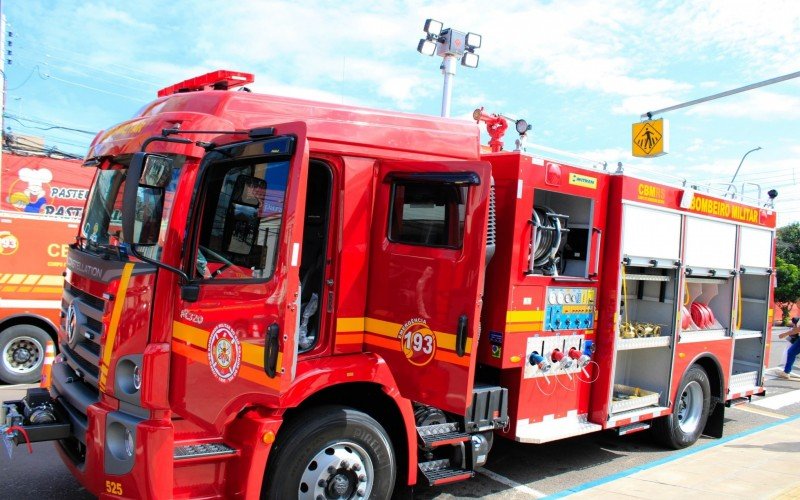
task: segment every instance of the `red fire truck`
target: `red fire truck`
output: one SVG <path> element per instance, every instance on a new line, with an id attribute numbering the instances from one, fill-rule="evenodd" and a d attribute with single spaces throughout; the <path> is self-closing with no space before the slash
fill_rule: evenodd
<path id="1" fill-rule="evenodd" d="M 38 381 L 44 357 L 46 341 L 57 339 L 65 263 L 69 243 L 74 241 L 81 215 L 93 174 L 93 169 L 81 169 L 81 161 L 3 151 L 0 181 L 0 380 L 7 383 L 28 383 Z"/>
<path id="2" fill-rule="evenodd" d="M 503 151 L 498 131 L 508 125 L 501 116 L 476 113 L 494 135 L 492 152 L 481 154 L 479 125 L 463 121 L 231 91 L 253 80 L 250 74 L 219 71 L 167 87 L 133 119 L 98 134 L 84 163 L 97 169 L 76 243 L 70 247 L 62 306 L 61 353 L 52 371 L 50 394 L 32 391 L 23 402 L 6 402 L 6 422 L 26 429 L 29 440 L 53 439 L 65 463 L 88 490 L 103 497 L 388 498 L 396 486 L 464 481 L 487 462 L 495 437 L 539 444 L 609 428 L 624 434 L 651 428 L 656 438 L 673 449 L 692 445 L 702 433 L 720 437 L 725 406 L 761 392 L 770 328 L 775 213 L 771 209 L 622 174 L 575 166 L 516 151 Z M 8 429 L 22 443 L 23 433 Z"/>

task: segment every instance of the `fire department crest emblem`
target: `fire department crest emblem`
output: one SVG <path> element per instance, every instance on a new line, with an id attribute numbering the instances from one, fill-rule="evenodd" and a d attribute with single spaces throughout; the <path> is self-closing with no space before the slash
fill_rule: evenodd
<path id="1" fill-rule="evenodd" d="M 231 326 L 226 324 L 220 324 L 214 328 L 209 337 L 207 350 L 209 365 L 213 374 L 220 382 L 225 383 L 231 382 L 236 376 L 240 368 L 242 350 L 240 342 L 235 332 Z"/>

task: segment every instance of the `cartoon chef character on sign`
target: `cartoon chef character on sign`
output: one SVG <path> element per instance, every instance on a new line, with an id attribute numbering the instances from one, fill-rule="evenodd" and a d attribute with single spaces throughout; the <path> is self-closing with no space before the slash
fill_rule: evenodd
<path id="1" fill-rule="evenodd" d="M 15 206 L 25 212 L 34 213 L 40 213 L 42 208 L 47 203 L 44 186 L 52 181 L 53 177 L 52 173 L 49 169 L 43 168 L 37 169 L 23 168 L 19 170 L 18 176 L 21 181 L 27 183 L 27 187 L 24 191 L 12 193 L 9 201 Z"/>

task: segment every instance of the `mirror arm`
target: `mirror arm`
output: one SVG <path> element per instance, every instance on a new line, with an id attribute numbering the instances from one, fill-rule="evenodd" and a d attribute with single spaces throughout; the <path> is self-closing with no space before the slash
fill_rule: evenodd
<path id="1" fill-rule="evenodd" d="M 184 279 L 185 283 L 190 283 L 192 280 L 186 273 L 179 269 L 155 260 L 149 258 L 139 253 L 137 249 L 135 244 L 129 244 L 129 249 L 131 254 L 138 259 L 155 266 L 161 268 L 163 268 L 177 274 Z"/>

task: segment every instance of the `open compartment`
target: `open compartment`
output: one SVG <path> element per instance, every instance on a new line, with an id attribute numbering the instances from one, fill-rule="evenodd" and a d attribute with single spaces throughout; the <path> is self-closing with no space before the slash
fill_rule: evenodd
<path id="1" fill-rule="evenodd" d="M 616 346 L 618 350 L 624 350 L 654 347 L 668 347 L 673 336 L 677 276 L 677 269 L 663 269 L 626 266 L 623 275 L 623 290 L 620 307 L 620 322 Z M 665 356 L 669 357 L 669 349 L 665 349 Z"/>
<path id="2" fill-rule="evenodd" d="M 725 337 L 731 330 L 731 326 L 734 286 L 734 280 L 731 276 L 724 278 L 710 278 L 690 276 L 685 277 L 684 304 L 682 308 L 680 341 L 685 342 L 717 339 Z"/>
<path id="3" fill-rule="evenodd" d="M 758 384 L 758 377 L 763 365 L 764 341 L 763 337 L 752 337 L 736 339 L 734 343 L 734 356 L 730 381 L 730 393 L 740 392 L 745 389 L 756 387 Z"/>
<path id="4" fill-rule="evenodd" d="M 752 274 L 744 273 L 740 275 L 740 284 L 739 311 L 735 318 L 734 335 L 734 348 L 731 379 L 730 381 L 731 393 L 758 386 L 759 375 L 764 364 L 765 334 L 768 316 L 770 275 L 764 271 L 763 274 Z"/>
<path id="5" fill-rule="evenodd" d="M 581 278 L 588 278 L 592 239 L 593 199 L 551 191 L 536 189 L 534 195 L 534 204 L 532 218 L 534 226 L 534 254 L 528 270 L 529 274 L 558 275 Z"/>
<path id="6" fill-rule="evenodd" d="M 610 407 L 610 413 L 615 414 L 650 407 L 666 407 L 668 402 L 671 362 L 671 349 L 643 349 L 621 351 L 617 352 L 617 360 L 614 378 L 614 387 Z"/>
<path id="7" fill-rule="evenodd" d="M 770 275 L 765 273 L 757 274 L 744 273 L 740 275 L 740 283 L 739 312 L 735 320 L 734 337 L 740 339 L 751 337 L 762 337 L 766 327 L 769 305 L 769 295 Z"/>

